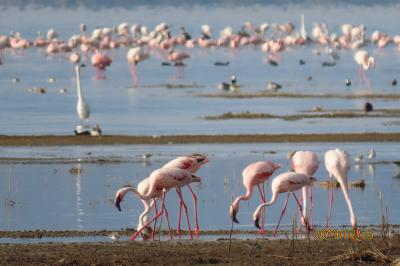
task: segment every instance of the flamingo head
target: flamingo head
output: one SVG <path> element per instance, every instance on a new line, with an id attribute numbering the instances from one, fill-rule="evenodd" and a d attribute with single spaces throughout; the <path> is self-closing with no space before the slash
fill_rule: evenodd
<path id="1" fill-rule="evenodd" d="M 120 201 L 121 203 L 121 195 L 122 194 L 118 193 L 117 194 L 114 201 L 115 206 L 121 213 Z"/>
<path id="2" fill-rule="evenodd" d="M 317 179 L 313 177 L 310 177 L 310 184 L 311 184 L 317 181 Z"/>
<path id="3" fill-rule="evenodd" d="M 233 222 L 237 223 L 238 225 L 239 223 L 239 221 L 238 221 L 236 216 L 238 212 L 239 206 L 235 201 L 230 207 L 230 216 Z"/>
<path id="4" fill-rule="evenodd" d="M 253 219 L 255 227 L 259 229 L 261 229 L 260 225 L 259 224 L 260 216 L 261 212 L 259 211 L 262 209 L 258 209 L 254 212 L 253 217 Z"/>

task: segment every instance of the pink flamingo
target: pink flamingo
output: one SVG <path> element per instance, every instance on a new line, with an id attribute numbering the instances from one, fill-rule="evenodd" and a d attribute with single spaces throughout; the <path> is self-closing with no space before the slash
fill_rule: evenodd
<path id="1" fill-rule="evenodd" d="M 310 151 L 296 151 L 291 158 L 291 167 L 295 172 L 303 174 L 310 178 L 314 175 L 317 170 L 319 166 L 318 158 L 314 152 Z M 312 186 L 305 186 L 302 188 L 303 212 L 302 217 L 306 218 L 307 221 L 302 219 L 302 224 L 305 225 L 308 223 L 311 229 L 312 223 Z M 307 219 L 307 210 L 306 206 L 307 202 L 307 192 L 309 192 L 310 203 L 309 214 L 309 219 Z"/>
<path id="2" fill-rule="evenodd" d="M 144 52 L 142 48 L 140 47 L 136 47 L 129 49 L 129 50 L 127 54 L 127 60 L 130 65 L 130 68 L 134 83 L 133 84 L 134 88 L 138 86 L 138 78 L 136 70 L 136 66 L 138 63 L 147 59 L 150 57 L 149 53 Z"/>
<path id="3" fill-rule="evenodd" d="M 92 65 L 96 68 L 96 77 L 100 79 L 104 79 L 106 78 L 104 73 L 106 68 L 107 67 L 112 63 L 112 59 L 108 56 L 105 54 L 99 52 L 95 52 L 92 56 L 91 61 Z"/>
<path id="4" fill-rule="evenodd" d="M 332 182 L 332 176 L 334 176 L 340 184 L 341 189 L 342 187 L 343 194 L 349 209 L 351 225 L 355 228 L 357 227 L 356 217 L 354 213 L 352 205 L 348 192 L 348 186 L 347 175 L 350 168 L 350 158 L 349 154 L 345 151 L 340 149 L 336 149 L 334 150 L 330 150 L 325 153 L 325 165 L 328 172 L 331 178 L 331 184 Z M 333 200 L 332 186 L 331 185 L 330 194 L 330 208 L 327 225 L 329 229 L 331 219 Z"/>
<path id="5" fill-rule="evenodd" d="M 278 194 L 288 192 L 283 209 L 282 210 L 281 215 L 279 219 L 278 224 L 274 232 L 274 238 L 280 224 L 282 218 L 286 210 L 287 205 L 289 196 L 291 194 L 293 195 L 299 207 L 301 214 L 302 212 L 302 207 L 295 194 L 294 191 L 299 189 L 307 185 L 311 185 L 312 182 L 316 179 L 312 177 L 310 178 L 304 174 L 293 172 L 286 172 L 277 176 L 272 182 L 271 187 L 272 193 L 272 197 L 270 201 L 266 203 L 259 205 L 253 214 L 253 218 L 255 226 L 260 229 L 259 221 L 261 214 L 262 209 L 266 206 L 270 206 L 270 205 L 274 204 L 278 196 Z M 308 225 L 306 226 L 308 233 L 310 229 Z M 307 221 L 306 220 L 303 216 L 303 220 Z"/>
<path id="6" fill-rule="evenodd" d="M 266 202 L 265 195 L 264 187 L 264 183 L 268 181 L 270 177 L 274 172 L 277 169 L 281 167 L 281 165 L 268 161 L 259 161 L 261 162 L 256 162 L 249 165 L 244 169 L 242 173 L 243 179 L 243 184 L 246 190 L 246 194 L 240 196 L 235 199 L 230 207 L 230 216 L 234 222 L 239 223 L 236 217 L 239 209 L 239 204 L 241 200 L 249 200 L 252 195 L 253 187 L 257 186 L 259 190 L 261 199 L 264 204 Z M 264 210 L 262 216 L 262 228 L 260 228 L 260 234 L 265 234 L 264 225 Z M 262 190 L 260 185 L 262 184 Z"/>
<path id="7" fill-rule="evenodd" d="M 366 76 L 365 71 L 366 71 L 371 67 L 375 67 L 375 59 L 371 56 L 369 56 L 368 52 L 364 50 L 360 50 L 356 52 L 354 56 L 354 59 L 356 62 L 360 67 L 360 73 L 359 71 L 360 79 L 360 83 L 361 85 L 364 80 L 367 82 L 368 89 L 370 89 L 371 84 L 369 80 Z"/>
<path id="8" fill-rule="evenodd" d="M 171 50 L 168 55 L 168 60 L 173 62 L 176 64 L 174 65 L 178 67 L 178 78 L 184 79 L 184 67 L 186 66 L 183 62 L 184 59 L 190 58 L 190 55 L 186 53 L 173 50 Z"/>
<path id="9" fill-rule="evenodd" d="M 161 168 L 157 170 L 153 171 L 149 177 L 149 188 L 146 194 L 141 194 L 137 189 L 133 187 L 129 187 L 129 190 L 125 191 L 131 191 L 138 195 L 140 199 L 144 200 L 148 200 L 155 197 L 159 193 L 158 190 L 162 190 L 162 200 L 161 211 L 157 213 L 153 219 L 147 222 L 138 230 L 131 236 L 130 240 L 134 240 L 148 225 L 162 215 L 164 211 L 168 222 L 168 213 L 165 206 L 165 196 L 168 191 L 172 188 L 178 188 L 186 185 L 193 182 L 200 182 L 201 178 L 197 176 L 186 170 L 177 168 L 167 167 L 169 168 Z M 124 195 L 122 190 L 118 190 L 115 199 L 115 204 L 117 208 L 118 208 Z M 170 236 L 172 240 L 172 235 L 170 230 Z"/>
<path id="10" fill-rule="evenodd" d="M 182 156 L 178 157 L 164 165 L 163 167 L 173 167 L 182 169 L 186 169 L 192 173 L 196 173 L 201 166 L 208 162 L 208 158 L 201 154 L 191 154 L 193 155 Z M 195 215 L 195 227 L 196 225 L 195 234 L 198 235 L 199 233 L 198 216 L 197 201 L 197 197 L 188 183 L 187 186 L 192 195 L 194 205 Z M 181 210 L 183 205 L 187 216 L 187 210 L 181 197 L 178 218 L 177 234 L 179 234 L 180 230 Z M 182 195 L 180 187 L 176 189 L 178 194 Z"/>

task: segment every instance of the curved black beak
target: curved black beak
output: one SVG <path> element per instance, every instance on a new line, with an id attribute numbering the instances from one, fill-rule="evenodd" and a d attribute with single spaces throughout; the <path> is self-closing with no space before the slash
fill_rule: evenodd
<path id="1" fill-rule="evenodd" d="M 121 200 L 119 196 L 117 196 L 115 200 L 115 206 L 121 213 L 121 209 L 120 204 Z"/>
<path id="2" fill-rule="evenodd" d="M 232 221 L 238 224 L 239 224 L 239 222 L 236 217 L 236 213 L 237 215 L 236 211 L 232 211 L 232 216 L 231 217 Z"/>
<path id="3" fill-rule="evenodd" d="M 259 224 L 259 218 L 256 218 L 256 220 L 254 222 L 256 228 L 261 229 L 260 225 Z"/>

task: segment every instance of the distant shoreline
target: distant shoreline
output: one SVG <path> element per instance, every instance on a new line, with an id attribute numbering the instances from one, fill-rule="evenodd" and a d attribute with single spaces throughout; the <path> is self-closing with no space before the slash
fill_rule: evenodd
<path id="1" fill-rule="evenodd" d="M 98 137 L 84 136 L 58 135 L 22 136 L 0 135 L 0 146 L 55 146 L 78 145 L 117 145 L 150 144 L 187 144 L 202 143 L 206 144 L 219 143 L 223 144 L 244 143 L 272 143 L 289 142 L 293 143 L 308 142 L 400 142 L 400 133 L 338 133 L 336 134 L 253 134 L 231 135 L 169 135 L 147 136 L 111 135 L 106 135 Z"/>

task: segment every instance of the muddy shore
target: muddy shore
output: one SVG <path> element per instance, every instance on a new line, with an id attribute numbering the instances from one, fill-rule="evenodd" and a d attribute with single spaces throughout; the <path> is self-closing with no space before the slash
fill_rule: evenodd
<path id="1" fill-rule="evenodd" d="M 222 265 L 305 265 L 325 264 L 334 265 L 340 264 L 349 265 L 361 264 L 380 265 L 386 265 L 399 263 L 400 253 L 400 235 L 395 235 L 387 239 L 376 238 L 372 241 L 362 240 L 310 240 L 270 240 L 263 238 L 256 240 L 232 240 L 231 244 L 229 239 L 221 238 L 214 241 L 189 240 L 169 241 L 150 241 L 146 242 L 140 241 L 123 241 L 92 243 L 54 243 L 32 244 L 0 244 L 0 265 L 209 265 L 213 264 Z"/>
<path id="2" fill-rule="evenodd" d="M 333 134 L 254 134 L 232 135 L 172 135 L 150 136 L 105 135 L 97 137 L 87 136 L 55 135 L 27 136 L 16 136 L 0 135 L 0 146 L 52 146 L 75 145 L 107 145 L 138 144 L 177 144 L 200 143 L 252 143 L 285 142 L 374 142 L 391 141 L 396 142 L 400 141 L 400 133 L 337 133 Z"/>

